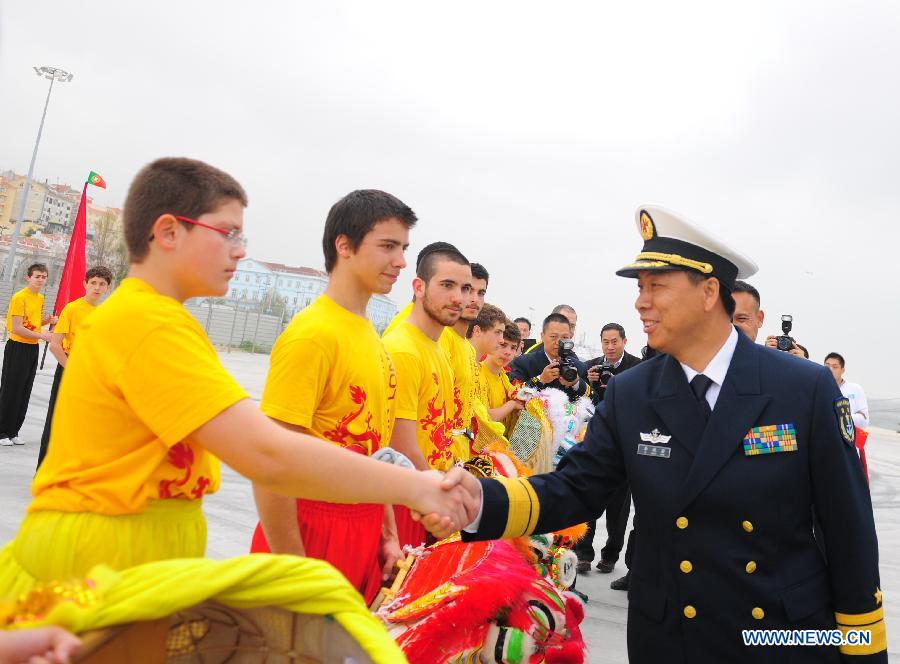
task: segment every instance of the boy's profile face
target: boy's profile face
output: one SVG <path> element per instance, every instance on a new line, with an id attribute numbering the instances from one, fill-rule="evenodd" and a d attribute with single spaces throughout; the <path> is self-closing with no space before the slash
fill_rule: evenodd
<path id="1" fill-rule="evenodd" d="M 96 304 L 108 290 L 110 285 L 103 277 L 95 276 L 84 282 L 85 288 L 85 299 L 92 304 Z"/>
<path id="2" fill-rule="evenodd" d="M 496 350 L 492 355 L 498 360 L 501 366 L 507 366 L 515 357 L 519 342 L 502 338 Z"/>
<path id="3" fill-rule="evenodd" d="M 407 264 L 404 254 L 409 244 L 409 228 L 396 218 L 390 218 L 376 223 L 364 237 L 355 251 L 349 251 L 346 263 L 362 287 L 371 293 L 386 294 L 390 292 L 401 271 Z"/>
<path id="4" fill-rule="evenodd" d="M 239 260 L 246 256 L 246 249 L 238 240 L 231 241 L 221 232 L 201 226 L 195 225 L 189 228 L 182 228 L 173 255 L 178 282 L 185 298 L 211 295 L 222 296 L 227 292 L 229 282 L 233 276 Z M 217 208 L 196 218 L 199 222 L 227 232 L 234 230 L 240 233 L 243 228 L 243 205 L 235 199 L 228 199 Z"/>
<path id="5" fill-rule="evenodd" d="M 45 285 L 48 277 L 48 273 L 42 271 L 36 270 L 30 275 L 25 277 L 29 289 L 36 293 L 40 291 Z"/>

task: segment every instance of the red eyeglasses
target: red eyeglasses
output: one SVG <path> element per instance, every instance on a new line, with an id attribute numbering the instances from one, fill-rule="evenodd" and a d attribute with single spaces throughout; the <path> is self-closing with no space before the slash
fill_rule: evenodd
<path id="1" fill-rule="evenodd" d="M 191 218 L 177 215 L 173 215 L 177 220 L 187 223 L 203 227 L 217 232 L 223 235 L 226 241 L 232 244 L 246 247 L 247 243 L 247 239 L 240 229 L 232 229 L 228 230 L 210 225 Z"/>

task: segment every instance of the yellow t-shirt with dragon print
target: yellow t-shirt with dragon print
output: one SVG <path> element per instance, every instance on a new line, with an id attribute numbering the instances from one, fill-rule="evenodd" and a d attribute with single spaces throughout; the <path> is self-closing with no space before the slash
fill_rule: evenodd
<path id="1" fill-rule="evenodd" d="M 394 403 L 397 381 L 392 363 L 371 321 L 350 312 L 322 294 L 314 302 L 297 314 L 275 343 L 261 402 L 261 411 L 271 418 L 306 429 L 313 435 L 355 452 L 370 455 L 390 443 L 394 420 Z"/>

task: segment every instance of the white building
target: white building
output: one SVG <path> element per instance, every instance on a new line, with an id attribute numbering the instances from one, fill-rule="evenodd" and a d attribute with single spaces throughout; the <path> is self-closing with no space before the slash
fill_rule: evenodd
<path id="1" fill-rule="evenodd" d="M 260 306 L 271 309 L 280 301 L 284 303 L 285 319 L 289 318 L 309 304 L 325 290 L 328 280 L 327 273 L 312 268 L 292 266 L 246 258 L 239 262 L 237 270 L 229 286 L 227 298 L 250 307 Z M 388 298 L 377 294 L 370 300 L 367 310 L 368 316 L 380 333 L 397 313 L 397 306 Z"/>
<path id="2" fill-rule="evenodd" d="M 80 200 L 76 192 L 71 191 L 67 185 L 56 185 L 48 187 L 44 200 L 39 223 L 50 233 L 57 233 L 70 232 L 74 225 L 75 218 Z"/>

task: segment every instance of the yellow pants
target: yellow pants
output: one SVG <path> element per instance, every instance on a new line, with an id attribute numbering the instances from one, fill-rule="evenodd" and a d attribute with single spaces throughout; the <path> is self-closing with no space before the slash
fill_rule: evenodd
<path id="1" fill-rule="evenodd" d="M 333 616 L 377 663 L 406 662 L 402 652 L 377 619 L 366 608 L 360 595 L 333 566 L 319 560 L 281 555 L 254 554 L 221 561 L 205 560 L 206 526 L 199 501 L 165 500 L 151 503 L 141 514 L 112 516 L 91 513 L 35 512 L 25 516 L 15 540 L 0 550 L 0 599 L 13 600 L 26 595 L 45 592 L 44 584 L 88 580 L 97 591 L 82 603 L 63 601 L 16 627 L 57 624 L 77 633 L 118 624 L 159 618 L 212 599 L 237 608 L 276 606 L 300 613 Z M 16 614 L 14 607 L 6 609 L 14 618 Z"/>

